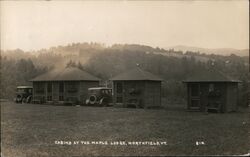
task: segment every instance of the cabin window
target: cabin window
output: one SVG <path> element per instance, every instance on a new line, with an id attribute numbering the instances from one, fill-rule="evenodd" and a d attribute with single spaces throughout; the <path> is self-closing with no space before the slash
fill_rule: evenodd
<path id="1" fill-rule="evenodd" d="M 189 107 L 194 108 L 199 108 L 200 106 L 200 101 L 198 100 L 193 99 L 192 101 L 191 99 L 191 106 Z"/>
<path id="2" fill-rule="evenodd" d="M 64 82 L 60 82 L 59 85 L 59 92 L 62 93 L 64 92 Z"/>
<path id="3" fill-rule="evenodd" d="M 34 84 L 35 88 L 35 92 L 38 93 L 44 93 L 44 87 L 45 89 L 44 84 L 43 82 L 38 82 Z"/>
<path id="4" fill-rule="evenodd" d="M 118 82 L 117 85 L 117 93 L 122 93 L 123 89 L 122 83 L 120 82 Z"/>
<path id="5" fill-rule="evenodd" d="M 47 101 L 52 101 L 52 96 L 47 96 Z"/>
<path id="6" fill-rule="evenodd" d="M 214 84 L 209 84 L 209 92 L 213 92 L 214 90 Z"/>
<path id="7" fill-rule="evenodd" d="M 52 92 L 52 84 L 53 83 L 49 82 L 47 84 L 47 92 L 50 93 Z"/>
<path id="8" fill-rule="evenodd" d="M 64 96 L 60 95 L 62 96 L 59 96 L 59 101 L 64 101 Z"/>
<path id="9" fill-rule="evenodd" d="M 28 93 L 32 93 L 32 89 L 28 89 Z"/>
<path id="10" fill-rule="evenodd" d="M 193 97 L 199 96 L 199 84 L 192 84 L 191 87 L 191 96 L 195 96 Z"/>
<path id="11" fill-rule="evenodd" d="M 122 103 L 123 101 L 123 97 L 117 97 L 116 100 L 117 103 Z"/>
<path id="12" fill-rule="evenodd" d="M 77 82 L 68 82 L 67 89 L 68 87 L 67 92 L 74 93 L 78 91 L 77 84 Z"/>

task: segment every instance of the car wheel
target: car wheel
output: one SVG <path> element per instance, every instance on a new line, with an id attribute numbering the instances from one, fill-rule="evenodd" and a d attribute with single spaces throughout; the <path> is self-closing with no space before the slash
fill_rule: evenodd
<path id="1" fill-rule="evenodd" d="M 107 98 L 104 98 L 100 100 L 100 105 L 103 106 L 108 106 L 108 102 L 109 103 Z"/>
<path id="2" fill-rule="evenodd" d="M 21 102 L 22 103 L 27 103 L 26 98 L 23 98 Z"/>
<path id="3" fill-rule="evenodd" d="M 97 97 L 95 95 L 91 95 L 89 98 L 89 102 L 92 106 L 93 105 L 96 103 Z"/>
<path id="4" fill-rule="evenodd" d="M 17 103 L 21 103 L 22 101 L 22 96 L 21 95 L 17 95 L 16 100 Z"/>

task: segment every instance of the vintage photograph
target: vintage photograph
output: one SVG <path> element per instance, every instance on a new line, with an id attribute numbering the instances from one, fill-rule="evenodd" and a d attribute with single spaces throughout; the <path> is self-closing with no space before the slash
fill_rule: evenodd
<path id="1" fill-rule="evenodd" d="M 129 156 L 250 156 L 250 83 L 249 30 L 249 0 L 191 0 L 187 1 L 179 0 L 141 0 L 99 0 L 95 1 L 85 0 L 43 0 L 39 1 L 27 0 L 1 0 L 0 5 L 0 86 L 1 132 L 1 157 L 36 157 Z"/>

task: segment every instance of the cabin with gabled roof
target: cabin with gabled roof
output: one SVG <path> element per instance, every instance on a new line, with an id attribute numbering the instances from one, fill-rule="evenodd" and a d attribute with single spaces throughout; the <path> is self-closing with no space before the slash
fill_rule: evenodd
<path id="1" fill-rule="evenodd" d="M 155 75 L 149 72 L 145 71 L 138 67 L 135 67 L 137 68 L 125 72 L 110 79 L 113 83 L 113 90 L 114 94 L 113 96 L 113 100 L 115 104 L 121 104 L 125 107 L 133 107 L 146 108 L 157 107 L 161 106 L 161 83 L 162 79 Z"/>
<path id="2" fill-rule="evenodd" d="M 206 71 L 200 72 L 194 72 L 192 76 L 188 79 L 183 81 L 187 86 L 187 109 L 190 110 L 206 111 L 211 110 L 215 110 L 218 112 L 228 112 L 237 111 L 238 102 L 239 96 L 238 88 L 238 84 L 240 81 L 232 78 L 217 70 L 213 69 L 207 69 Z"/>
<path id="3" fill-rule="evenodd" d="M 88 88 L 93 87 L 98 87 L 100 79 L 78 68 L 74 67 L 67 67 L 64 69 L 60 70 L 56 69 L 48 72 L 35 78 L 31 80 L 30 80 L 33 84 L 33 102 L 42 103 L 61 103 L 80 104 L 84 103 L 87 98 L 88 94 Z"/>

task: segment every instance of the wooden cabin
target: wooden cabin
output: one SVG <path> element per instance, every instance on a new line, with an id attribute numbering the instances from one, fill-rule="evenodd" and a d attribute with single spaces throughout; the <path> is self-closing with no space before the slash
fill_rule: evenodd
<path id="1" fill-rule="evenodd" d="M 161 106 L 161 83 L 162 79 L 146 71 L 145 71 L 138 67 L 136 67 L 136 68 L 121 74 L 110 79 L 113 83 L 113 100 L 116 105 L 121 104 L 125 107 L 133 107 L 146 108 L 157 107 Z"/>
<path id="2" fill-rule="evenodd" d="M 86 72 L 74 67 L 68 67 L 62 70 L 53 70 L 49 72 L 39 76 L 31 80 L 33 83 L 33 102 L 36 103 L 61 103 L 80 104 L 85 103 L 88 93 L 88 88 L 93 87 L 98 87 L 100 79 Z"/>
<path id="3" fill-rule="evenodd" d="M 238 83 L 241 81 L 233 79 L 219 71 L 212 69 L 210 69 L 203 72 L 194 73 L 193 76 L 182 82 L 186 83 L 187 87 L 187 109 L 190 110 L 207 111 L 211 110 L 215 110 L 218 112 L 228 112 L 237 111 L 238 99 Z"/>

